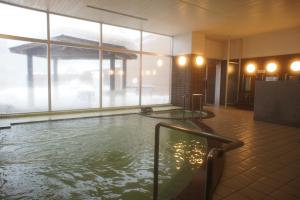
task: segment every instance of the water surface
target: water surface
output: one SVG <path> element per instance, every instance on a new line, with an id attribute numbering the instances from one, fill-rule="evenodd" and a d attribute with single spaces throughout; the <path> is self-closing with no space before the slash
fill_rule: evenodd
<path id="1" fill-rule="evenodd" d="M 194 125 L 188 122 L 164 120 L 160 120 L 137 115 L 120 116 L 35 123 L 15 125 L 10 129 L 0 131 L 0 197 L 4 199 L 110 199 L 147 200 L 152 198 L 153 174 L 154 128 L 157 123 L 161 121 L 175 123 L 188 127 L 194 127 Z M 159 193 L 160 199 L 167 199 L 176 196 L 188 183 L 195 172 L 201 165 L 207 150 L 206 140 L 171 130 L 163 129 L 161 135 L 159 181 L 160 179 Z"/>

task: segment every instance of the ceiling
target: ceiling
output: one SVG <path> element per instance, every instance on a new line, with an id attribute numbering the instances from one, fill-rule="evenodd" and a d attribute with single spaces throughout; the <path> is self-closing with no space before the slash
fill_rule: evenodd
<path id="1" fill-rule="evenodd" d="M 106 23 L 128 27 L 169 35 L 174 35 L 194 31 L 202 31 L 211 37 L 236 38 L 266 32 L 268 32 L 300 26 L 300 0 L 3 0 L 7 2 L 44 10 L 48 9 L 53 12 L 84 18 Z M 146 18 L 147 20 L 133 18 L 91 8 L 87 7 L 87 5 L 135 16 L 142 18 Z"/>

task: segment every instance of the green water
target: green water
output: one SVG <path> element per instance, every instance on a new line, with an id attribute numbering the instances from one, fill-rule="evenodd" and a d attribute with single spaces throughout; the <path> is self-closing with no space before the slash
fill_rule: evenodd
<path id="1" fill-rule="evenodd" d="M 155 124 L 161 121 L 175 123 L 188 127 L 195 126 L 187 122 L 154 119 L 137 115 L 121 116 L 84 119 L 14 125 L 11 129 L 0 130 L 0 199 L 110 199 L 147 200 L 152 198 L 153 174 L 154 128 Z M 206 140 L 197 138 L 193 136 L 162 128 L 160 144 L 159 193 L 160 199 L 166 199 L 176 196 L 188 183 L 195 172 L 201 165 L 207 150 Z"/>

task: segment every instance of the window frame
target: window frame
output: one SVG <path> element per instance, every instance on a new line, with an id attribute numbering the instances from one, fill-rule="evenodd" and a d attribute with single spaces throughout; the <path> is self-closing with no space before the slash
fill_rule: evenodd
<path id="1" fill-rule="evenodd" d="M 171 51 L 170 54 L 165 54 L 154 52 L 147 52 L 143 51 L 143 35 L 144 31 L 142 30 L 102 22 L 68 15 L 42 10 L 19 5 L 13 3 L 5 2 L 0 2 L 1 4 L 5 4 L 26 9 L 36 11 L 42 12 L 46 13 L 47 17 L 47 39 L 41 39 L 11 35 L 3 34 L 0 33 L 0 38 L 17 40 L 27 42 L 33 42 L 37 43 L 46 44 L 48 52 L 47 58 L 48 62 L 47 64 L 48 70 L 48 111 L 44 112 L 17 113 L 4 114 L 0 113 L 0 116 L 26 115 L 32 115 L 40 113 L 46 113 L 77 112 L 82 110 L 86 111 L 95 110 L 100 110 L 109 109 L 103 107 L 102 94 L 102 75 L 103 51 L 115 51 L 125 53 L 130 53 L 139 54 L 139 73 L 139 104 L 135 106 L 126 106 L 114 107 L 114 109 L 119 108 L 138 108 L 142 106 L 142 84 L 143 80 L 142 76 L 143 62 L 143 55 L 147 55 L 167 57 L 171 58 L 171 65 L 169 83 L 170 81 L 169 93 L 170 95 L 169 102 L 165 104 L 155 104 L 155 102 L 149 106 L 170 105 L 171 101 L 172 74 L 173 56 Z M 99 93 L 99 108 L 86 109 L 58 110 L 53 111 L 52 108 L 51 95 L 52 97 L 51 90 L 52 89 L 51 82 L 51 45 L 61 45 L 81 48 L 96 49 L 99 51 L 99 55 L 98 59 L 99 65 L 99 85 L 100 90 Z M 50 15 L 55 15 L 77 19 L 91 22 L 98 23 L 100 28 L 99 46 L 76 43 L 73 43 L 58 41 L 51 40 L 50 35 Z M 103 24 L 107 25 L 130 29 L 134 30 L 139 31 L 140 35 L 140 46 L 139 50 L 135 50 L 115 48 L 103 46 Z M 171 50 L 173 47 L 173 37 L 168 35 L 150 32 L 151 31 L 145 31 L 148 33 L 170 37 L 171 41 Z"/>

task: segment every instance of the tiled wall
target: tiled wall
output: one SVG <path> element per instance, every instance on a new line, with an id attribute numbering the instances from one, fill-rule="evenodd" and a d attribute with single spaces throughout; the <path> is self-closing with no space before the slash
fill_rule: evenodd
<path id="1" fill-rule="evenodd" d="M 190 98 L 191 94 L 193 94 L 197 93 L 198 94 L 202 94 L 204 93 L 205 77 L 205 65 L 201 66 L 196 66 L 193 61 L 195 59 L 195 55 L 190 54 L 185 56 L 189 59 L 186 65 L 184 66 L 179 66 L 177 62 L 177 57 L 173 57 L 172 76 L 172 88 L 171 103 L 176 106 L 183 106 L 183 95 L 188 95 Z M 198 99 L 195 99 L 195 109 L 199 109 L 200 104 Z M 186 104 L 191 110 L 191 99 L 187 98 L 187 104 Z"/>

